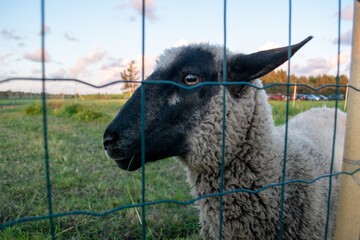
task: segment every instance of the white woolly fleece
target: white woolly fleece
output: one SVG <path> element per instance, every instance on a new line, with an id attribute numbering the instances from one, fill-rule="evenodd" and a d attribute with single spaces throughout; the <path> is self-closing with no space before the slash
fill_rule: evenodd
<path id="1" fill-rule="evenodd" d="M 281 182 L 284 150 L 284 127 L 274 127 L 271 108 L 267 101 L 267 97 L 264 90 L 257 90 L 252 87 L 245 87 L 241 98 L 235 99 L 226 92 L 226 121 L 224 191 L 228 191 L 240 188 L 255 190 L 272 184 Z M 289 121 L 289 125 L 286 168 L 286 180 L 300 179 L 311 180 L 321 175 L 328 174 L 330 167 L 334 109 L 318 108 L 300 114 Z M 194 131 L 189 134 L 188 142 L 192 152 L 186 156 L 178 157 L 187 168 L 188 180 L 192 188 L 192 192 L 195 197 L 220 191 L 220 176 L 222 149 L 222 130 L 223 102 L 222 89 L 218 95 L 214 96 L 209 104 L 205 113 L 197 117 L 198 124 Z M 281 187 L 273 187 L 255 194 L 242 192 L 230 194 L 223 197 L 223 229 L 222 233 L 224 239 L 278 239 L 279 225 Z M 294 183 L 285 186 L 284 216 L 284 226 L 283 239 L 323 239 L 325 229 L 328 187 L 327 177 L 312 184 Z M 201 234 L 204 239 L 218 239 L 219 231 L 219 197 L 213 197 L 199 200 Z M 333 177 L 333 189 L 329 230 L 329 239 L 333 237 L 337 199 L 338 179 Z M 345 119 L 345 113 L 339 112 L 336 156 L 340 160 L 342 154 Z M 261 81 L 257 79 L 251 83 L 262 88 Z M 335 164 L 335 169 L 340 170 L 340 164 Z"/>

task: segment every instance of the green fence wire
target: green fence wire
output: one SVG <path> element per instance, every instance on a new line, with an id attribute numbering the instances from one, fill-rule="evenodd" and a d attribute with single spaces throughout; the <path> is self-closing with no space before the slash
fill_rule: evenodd
<path id="1" fill-rule="evenodd" d="M 145 84 L 141 89 L 141 149 L 142 179 L 142 213 L 142 235 L 144 240 L 146 236 L 146 216 L 145 207 L 144 203 L 146 202 L 145 197 L 145 147 L 146 149 L 145 142 Z M 142 82 L 144 82 L 145 70 L 145 0 L 142 0 L 142 61 L 141 78 Z"/>
<path id="2" fill-rule="evenodd" d="M 223 192 L 224 188 L 224 172 L 225 158 L 224 160 L 225 152 L 225 143 L 226 115 L 226 89 L 227 88 L 223 87 L 223 111 L 222 132 L 222 157 L 221 161 L 220 180 L 220 192 Z M 227 2 L 228 1 L 224 0 L 224 4 L 223 23 L 223 83 L 227 83 L 227 60 L 226 62 L 227 57 L 226 55 L 227 51 L 226 47 L 227 41 L 227 13 Z M 223 210 L 223 195 L 220 195 L 219 201 L 220 205 L 219 208 L 220 212 L 219 225 L 219 240 L 222 240 L 222 236 L 223 216 L 222 212 Z"/>
<path id="3" fill-rule="evenodd" d="M 226 33 L 227 24 L 226 20 L 227 12 L 227 0 L 223 1 L 224 40 L 223 44 L 224 48 L 223 63 L 223 82 L 208 82 L 188 87 L 167 80 L 161 81 L 145 81 L 144 77 L 145 61 L 145 0 L 142 0 L 142 70 L 141 111 L 141 134 L 142 164 L 142 176 L 141 203 L 135 204 L 124 205 L 99 213 L 80 210 L 56 213 L 53 213 L 52 206 L 50 171 L 50 164 L 48 152 L 47 127 L 46 99 L 45 86 L 47 81 L 75 82 L 95 88 L 104 88 L 114 84 L 125 83 L 131 83 L 132 81 L 119 80 L 103 85 L 94 85 L 78 79 L 50 78 L 46 78 L 45 63 L 45 0 L 41 0 L 41 30 L 42 68 L 42 78 L 8 78 L 0 81 L 0 84 L 12 81 L 42 81 L 43 128 L 43 135 L 45 155 L 44 157 L 46 174 L 46 184 L 48 204 L 48 215 L 20 218 L 0 225 L 1 230 L 19 223 L 49 219 L 51 237 L 55 240 L 55 233 L 53 219 L 71 215 L 87 215 L 97 217 L 104 216 L 124 209 L 142 207 L 142 238 L 146 239 L 146 206 L 168 203 L 172 203 L 182 205 L 188 205 L 205 198 L 214 197 L 220 197 L 220 222 L 219 239 L 222 239 L 222 197 L 225 195 L 240 192 L 245 192 L 255 194 L 273 187 L 281 186 L 280 232 L 279 233 L 279 239 L 282 239 L 283 223 L 283 218 L 284 190 L 286 185 L 296 183 L 311 184 L 323 178 L 329 178 L 329 187 L 327 217 L 325 232 L 325 239 L 327 239 L 328 226 L 330 209 L 331 189 L 332 177 L 340 175 L 353 175 L 360 171 L 360 168 L 355 171 L 333 173 L 334 152 L 336 140 L 336 127 L 338 100 L 336 100 L 335 111 L 334 130 L 332 152 L 331 166 L 329 174 L 319 176 L 309 181 L 297 179 L 286 181 L 286 176 L 285 174 L 286 166 L 287 137 L 289 106 L 289 99 L 287 99 L 286 110 L 285 137 L 283 168 L 282 182 L 266 186 L 257 190 L 239 189 L 223 192 L 223 176 L 224 170 L 226 114 L 225 87 L 232 85 L 245 85 L 253 87 L 260 90 L 269 88 L 278 85 L 287 87 L 287 96 L 289 96 L 289 88 L 296 85 L 305 87 L 310 89 L 316 91 L 329 87 L 336 87 L 336 94 L 339 95 L 339 88 L 344 88 L 348 87 L 358 92 L 360 89 L 350 85 L 339 85 L 340 53 L 341 40 L 340 38 L 341 0 L 339 0 L 338 31 L 338 55 L 336 84 L 329 84 L 314 88 L 306 84 L 291 84 L 290 79 L 291 33 L 292 29 L 291 24 L 292 0 L 289 0 L 289 37 L 288 60 L 288 79 L 287 83 L 275 83 L 262 87 L 255 86 L 247 82 L 227 82 L 226 69 Z M 223 85 L 223 125 L 222 148 L 221 185 L 219 193 L 208 194 L 186 201 L 179 201 L 168 199 L 146 202 L 145 195 L 145 133 L 144 129 L 145 123 L 145 86 L 149 84 L 167 84 L 176 86 L 185 89 L 191 89 L 207 85 Z"/>
<path id="4" fill-rule="evenodd" d="M 285 182 L 286 178 L 286 165 L 287 149 L 288 127 L 289 102 L 289 100 L 287 97 L 286 105 L 286 109 L 285 130 L 285 134 L 283 163 L 282 180 L 282 182 Z M 290 65 L 291 57 L 291 43 L 292 23 L 291 25 L 292 19 L 292 2 L 293 1 L 289 0 L 289 17 L 288 24 L 289 22 L 288 39 L 289 41 L 288 44 L 288 74 L 287 82 L 289 85 L 290 81 L 290 73 L 291 69 Z M 280 214 L 279 239 L 281 240 L 283 235 L 283 223 L 284 205 L 284 201 L 285 185 L 281 185 L 281 197 Z M 290 87 L 288 84 L 286 87 L 287 96 L 290 96 L 289 91 L 290 91 Z"/>
<path id="5" fill-rule="evenodd" d="M 341 40 L 340 36 L 341 30 L 341 0 L 339 0 L 338 17 L 338 39 L 337 46 L 338 44 L 337 61 L 337 72 L 336 83 L 339 84 L 340 61 L 340 52 Z M 335 110 L 334 125 L 333 144 L 332 149 L 332 153 L 330 169 L 330 174 L 334 173 L 333 172 L 334 159 L 335 149 L 336 137 L 337 119 L 337 115 L 338 101 L 335 102 L 335 106 L 336 112 Z M 329 222 L 330 208 L 331 203 L 332 183 L 332 178 L 329 178 L 329 188 L 328 199 L 326 224 L 325 231 L 325 235 L 324 239 L 327 239 Z M 339 93 L 339 87 L 336 87 L 336 95 L 340 94 Z"/>
<path id="6" fill-rule="evenodd" d="M 41 44 L 42 48 L 41 55 L 42 77 L 42 97 L 43 119 L 43 128 L 44 152 L 45 156 L 44 156 L 46 172 L 46 185 L 47 189 L 48 209 L 49 215 L 51 216 L 53 212 L 52 209 L 51 185 L 50 176 L 50 170 L 49 161 L 47 133 L 47 121 L 46 98 L 46 91 L 45 58 L 45 1 L 43 0 L 41 3 Z M 52 217 L 49 218 L 51 235 L 54 240 L 55 230 Z"/>

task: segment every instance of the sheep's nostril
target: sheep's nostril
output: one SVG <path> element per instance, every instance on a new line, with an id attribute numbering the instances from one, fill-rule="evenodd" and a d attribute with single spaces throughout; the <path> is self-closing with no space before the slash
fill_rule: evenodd
<path id="1" fill-rule="evenodd" d="M 116 142 L 118 138 L 115 136 L 104 136 L 103 141 L 103 143 L 105 150 L 109 150 L 107 149 Z"/>

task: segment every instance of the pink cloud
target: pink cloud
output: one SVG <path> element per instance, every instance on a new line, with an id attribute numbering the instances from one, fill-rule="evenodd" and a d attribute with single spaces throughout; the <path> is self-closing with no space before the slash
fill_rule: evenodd
<path id="1" fill-rule="evenodd" d="M 145 62 L 144 77 L 148 76 L 153 72 L 156 65 L 157 56 L 151 56 L 147 55 L 146 57 L 145 55 Z M 136 65 L 139 71 L 139 76 L 141 76 L 142 63 L 142 59 L 140 54 L 137 58 L 137 65 Z"/>
<path id="2" fill-rule="evenodd" d="M 43 72 L 39 69 L 32 69 L 31 73 L 35 75 L 39 75 Z"/>
<path id="3" fill-rule="evenodd" d="M 109 58 L 110 62 L 106 64 L 103 64 L 100 70 L 99 70 L 102 75 L 102 80 L 101 84 L 105 84 L 115 80 L 119 80 L 121 79 L 121 75 L 120 74 L 123 70 L 127 68 L 129 64 L 133 59 L 126 59 L 124 60 L 120 58 Z M 156 57 L 154 56 L 145 56 L 145 69 L 144 77 L 148 76 L 152 73 L 154 68 L 156 64 Z M 139 72 L 139 76 L 141 79 L 141 68 L 142 60 L 141 55 L 138 55 L 135 61 L 136 62 L 135 66 Z"/>
<path id="4" fill-rule="evenodd" d="M 109 57 L 109 62 L 105 64 L 102 64 L 102 65 L 100 70 L 107 70 L 112 68 L 125 67 L 124 63 L 122 62 L 124 62 L 122 58 L 117 58 Z"/>
<path id="5" fill-rule="evenodd" d="M 154 19 L 153 20 L 158 18 L 155 14 L 156 9 L 155 4 L 155 0 L 146 0 L 145 3 L 145 16 L 150 19 Z M 117 8 L 121 9 L 130 8 L 128 7 L 135 9 L 138 13 L 138 14 L 142 15 L 142 0 L 131 0 L 131 3 L 127 4 L 122 4 L 118 6 L 117 7 Z M 133 20 L 133 17 L 130 19 Z"/>
<path id="6" fill-rule="evenodd" d="M 51 33 L 51 31 L 50 27 L 46 26 L 43 26 L 44 33 L 45 35 Z M 40 35 L 43 33 L 40 31 L 39 34 Z"/>
<path id="7" fill-rule="evenodd" d="M 154 12 L 156 9 L 154 5 L 155 0 L 149 0 L 145 1 L 145 16 L 151 19 L 157 19 L 157 17 Z M 132 6 L 137 10 L 140 15 L 142 15 L 142 1 L 140 0 L 132 0 Z"/>
<path id="8" fill-rule="evenodd" d="M 66 69 L 65 71 L 63 68 L 59 69 L 58 71 L 51 74 L 50 73 L 50 77 L 55 78 L 65 78 L 67 75 Z"/>
<path id="9" fill-rule="evenodd" d="M 308 59 L 305 63 L 299 64 L 295 64 L 292 68 L 292 72 L 303 75 L 309 75 L 330 74 L 334 74 L 336 73 L 337 65 L 337 56 L 332 56 L 334 57 L 327 58 L 323 58 L 319 57 L 313 58 Z M 350 61 L 350 56 L 351 58 L 350 52 L 345 52 L 340 55 L 340 69 L 341 73 L 339 74 L 346 74 L 346 68 Z"/>
<path id="10" fill-rule="evenodd" d="M 121 79 L 121 77 L 120 73 L 123 69 L 127 67 L 127 63 L 128 61 L 125 62 L 122 58 L 119 58 L 109 57 L 107 63 L 103 64 L 99 70 L 102 76 L 102 80 L 101 84 L 104 84 L 112 81 Z"/>
<path id="11" fill-rule="evenodd" d="M 102 52 L 96 51 L 98 52 L 93 52 L 83 57 L 79 58 L 74 66 L 69 69 L 69 73 L 71 77 L 76 77 L 80 74 L 86 73 L 87 71 L 87 67 L 93 64 L 95 64 L 102 60 L 105 56 L 107 54 L 106 51 L 100 51 Z"/>
<path id="12" fill-rule="evenodd" d="M 350 29 L 344 33 L 341 34 L 340 37 L 341 44 L 350 45 L 351 45 L 352 41 L 352 29 Z M 331 42 L 334 44 L 338 44 L 338 39 L 335 39 Z"/>
<path id="13" fill-rule="evenodd" d="M 351 21 L 353 20 L 353 14 L 354 12 L 353 5 L 352 4 L 345 6 L 341 11 L 341 19 Z M 337 16 L 338 15 L 338 11 L 335 15 Z"/>
<path id="14" fill-rule="evenodd" d="M 22 56 L 26 59 L 31 61 L 40 62 L 42 61 L 42 53 L 41 49 L 37 50 L 36 52 L 32 53 L 26 53 Z M 46 50 L 44 50 L 45 60 L 45 62 L 47 62 L 51 61 L 51 59 L 49 55 Z"/>
<path id="15" fill-rule="evenodd" d="M 0 56 L 0 62 L 4 60 L 13 54 L 11 53 L 7 53 L 4 55 Z"/>

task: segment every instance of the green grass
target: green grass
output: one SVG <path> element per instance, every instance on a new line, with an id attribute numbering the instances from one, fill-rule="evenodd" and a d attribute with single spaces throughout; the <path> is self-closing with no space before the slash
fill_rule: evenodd
<path id="1" fill-rule="evenodd" d="M 293 101 L 289 101 L 289 119 L 294 116 L 300 113 L 310 109 L 314 107 L 321 107 L 326 106 L 332 108 L 336 107 L 335 106 L 335 101 L 297 101 L 295 102 L 295 106 L 293 106 Z M 286 101 L 270 101 L 270 103 L 272 107 L 273 116 L 275 125 L 280 125 L 285 123 L 286 119 Z M 344 111 L 344 101 L 339 101 L 338 104 L 338 108 L 343 111 Z"/>
<path id="2" fill-rule="evenodd" d="M 50 100 L 47 106 L 48 118 L 48 139 L 53 206 L 53 213 L 77 210 L 101 212 L 123 205 L 141 202 L 141 171 L 127 172 L 118 169 L 112 161 L 106 158 L 102 146 L 102 138 L 104 130 L 123 104 L 125 100 L 88 100 L 84 102 L 69 100 Z M 48 213 L 43 142 L 42 113 L 41 102 L 37 101 L 25 101 L 14 106 L 0 101 L 0 105 L 11 105 L 0 110 L 0 224 L 24 217 L 46 215 Z M 140 239 L 142 226 L 137 215 L 142 213 L 140 208 L 121 210 L 103 217 L 94 217 L 81 215 L 61 217 L 54 219 L 56 239 Z M 148 227 L 147 239 L 199 239 L 198 213 L 193 204 L 188 206 L 172 204 L 160 204 L 146 207 L 146 215 Z M 185 172 L 181 164 L 171 158 L 146 165 L 146 201 L 153 201 L 167 199 L 186 201 L 191 199 L 190 188 L 186 182 Z M 0 231 L 0 239 L 50 239 L 48 219 L 18 224 Z M 333 106 L 335 102 L 297 102 L 294 109 L 291 103 L 289 109 L 290 117 L 312 107 L 326 105 Z M 284 123 L 286 102 L 272 102 L 275 124 Z"/>
<path id="3" fill-rule="evenodd" d="M 118 169 L 112 161 L 106 158 L 102 145 L 102 137 L 104 130 L 123 104 L 122 100 L 106 100 L 100 101 L 72 102 L 50 101 L 47 108 L 48 112 L 48 140 L 54 213 L 77 210 L 100 212 L 106 211 L 117 206 L 141 202 L 141 171 L 127 172 Z M 0 172 L 1 180 L 0 191 L 0 224 L 23 217 L 46 215 L 48 210 L 47 203 L 44 160 L 42 120 L 41 111 L 36 110 L 40 102 L 20 106 L 11 111 L 0 109 Z M 140 221 L 135 209 L 127 209 L 102 217 L 80 216 L 68 216 L 55 219 L 56 234 L 58 239 L 135 239 L 140 239 L 142 234 Z M 193 206 L 182 206 L 171 204 L 162 204 L 146 208 L 149 239 L 166 239 L 178 238 L 198 239 L 198 214 Z M 185 201 L 191 199 L 189 187 L 186 183 L 185 170 L 172 158 L 152 164 L 148 164 L 146 170 L 146 201 L 153 201 L 164 199 L 171 199 Z M 48 220 L 43 220 L 18 224 L 0 231 L 0 239 L 50 239 Z M 79 113 L 99 113 L 102 117 L 91 120 L 82 117 Z M 142 209 L 138 209 L 140 216 Z"/>

